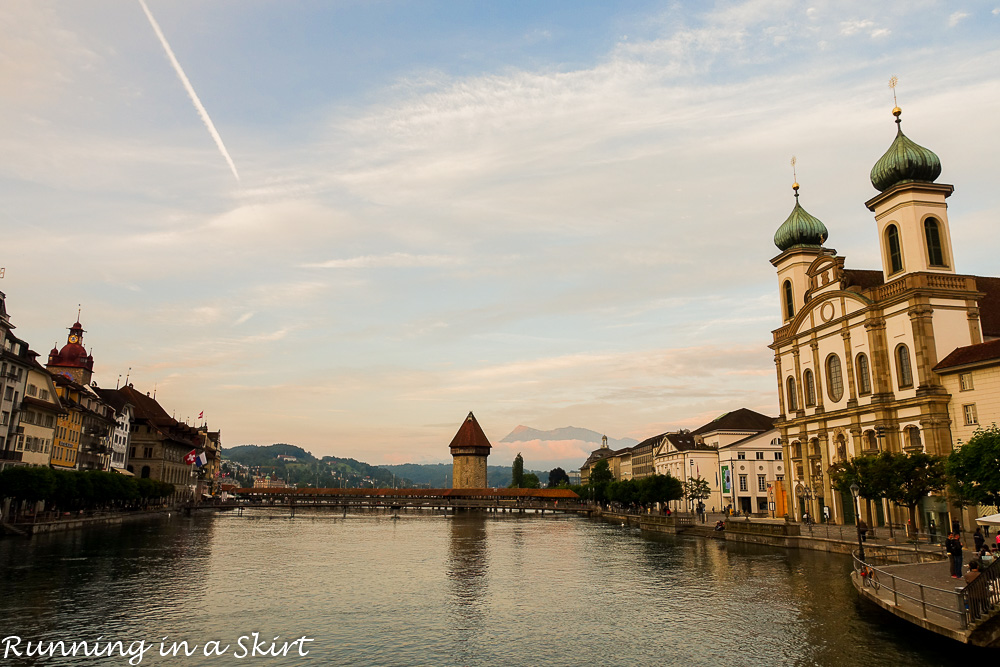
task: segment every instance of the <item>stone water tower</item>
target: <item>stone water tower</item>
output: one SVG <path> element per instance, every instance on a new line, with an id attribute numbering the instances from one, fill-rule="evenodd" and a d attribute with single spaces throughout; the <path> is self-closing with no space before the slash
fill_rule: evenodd
<path id="1" fill-rule="evenodd" d="M 453 461 L 452 489 L 480 489 L 487 488 L 487 459 L 491 449 L 491 445 L 477 421 L 472 412 L 470 412 L 450 444 Z"/>

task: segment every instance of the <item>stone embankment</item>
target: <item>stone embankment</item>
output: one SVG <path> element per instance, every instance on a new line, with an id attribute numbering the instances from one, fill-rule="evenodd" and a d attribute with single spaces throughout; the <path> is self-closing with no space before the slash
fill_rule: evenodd
<path id="1" fill-rule="evenodd" d="M 605 521 L 633 526 L 650 533 L 694 535 L 710 539 L 719 539 L 728 542 L 757 544 L 792 549 L 805 549 L 838 553 L 849 555 L 858 548 L 855 526 L 817 525 L 806 525 L 777 519 L 725 517 L 721 515 L 707 515 L 705 522 L 698 521 L 695 516 L 685 513 L 675 513 L 670 516 L 603 511 L 592 514 Z M 912 542 L 880 539 L 870 539 L 865 543 L 888 551 L 906 555 L 908 560 L 917 562 L 944 560 L 944 553 L 941 545 L 916 541 Z M 720 520 L 725 521 L 725 530 L 715 531 L 715 523 Z"/>
<path id="2" fill-rule="evenodd" d="M 178 513 L 178 508 L 167 507 L 141 511 L 115 512 L 108 512 L 89 515 L 73 515 L 65 516 L 55 519 L 13 523 L 0 523 L 0 536 L 28 536 L 88 528 L 119 525 L 139 521 L 162 518 Z M 186 513 L 190 513 L 191 509 L 198 511 L 202 510 L 213 511 L 219 509 L 211 505 L 204 505 L 186 509 Z"/>

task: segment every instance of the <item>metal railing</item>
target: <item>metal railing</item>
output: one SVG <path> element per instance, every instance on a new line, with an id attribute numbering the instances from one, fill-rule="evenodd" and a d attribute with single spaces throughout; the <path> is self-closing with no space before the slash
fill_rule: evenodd
<path id="1" fill-rule="evenodd" d="M 859 558 L 857 552 L 853 553 L 854 571 L 863 585 L 872 587 L 875 596 L 886 600 L 890 594 L 894 605 L 915 614 L 918 607 L 922 619 L 934 622 L 927 613 L 946 618 L 963 631 L 976 622 L 996 612 L 1000 606 L 1000 560 L 994 561 L 980 571 L 980 575 L 969 584 L 950 590 L 936 587 L 899 576 L 895 571 L 886 570 L 885 565 L 912 564 L 915 553 L 884 550 L 868 547 L 864 562 Z"/>
<path id="2" fill-rule="evenodd" d="M 883 552 L 870 548 L 866 550 L 866 558 L 863 562 L 856 551 L 852 553 L 854 574 L 865 587 L 871 587 L 873 596 L 883 599 L 891 598 L 894 605 L 921 617 L 926 621 L 943 625 L 939 620 L 930 618 L 929 613 L 949 621 L 960 630 L 966 630 L 969 621 L 966 604 L 964 589 L 947 590 L 902 577 L 891 571 L 884 569 L 885 565 L 906 563 L 904 554 Z"/>

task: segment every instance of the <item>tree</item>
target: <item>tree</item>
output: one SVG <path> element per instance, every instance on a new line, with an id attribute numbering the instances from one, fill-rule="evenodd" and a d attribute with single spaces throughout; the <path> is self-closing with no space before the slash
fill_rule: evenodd
<path id="1" fill-rule="evenodd" d="M 991 506 L 1000 506 L 1000 428 L 994 423 L 990 428 L 978 428 L 968 442 L 951 453 L 945 464 L 949 487 L 958 503 L 964 506 L 976 504 Z"/>
<path id="2" fill-rule="evenodd" d="M 907 507 L 909 515 L 908 530 L 916 528 L 916 506 L 928 495 L 945 487 L 945 474 L 944 459 L 921 452 L 909 454 L 884 452 L 879 455 L 880 462 L 884 467 L 886 478 L 885 497 L 901 506 Z"/>
<path id="3" fill-rule="evenodd" d="M 868 516 L 872 516 L 871 501 L 884 497 L 886 490 L 886 483 L 884 466 L 880 466 L 877 456 L 872 455 L 864 455 L 847 461 L 843 461 L 830 467 L 828 471 L 832 484 L 844 497 L 853 497 L 851 486 L 856 483 L 859 488 L 859 496 L 866 500 Z"/>
<path id="4" fill-rule="evenodd" d="M 512 478 L 510 488 L 522 488 L 524 484 L 523 458 L 520 451 L 515 458 L 512 465 Z"/>
<path id="5" fill-rule="evenodd" d="M 684 486 L 681 481 L 669 475 L 655 474 L 639 480 L 638 497 L 639 502 L 646 505 L 651 505 L 655 503 L 665 503 L 684 498 Z"/>
<path id="6" fill-rule="evenodd" d="M 555 488 L 562 484 L 569 484 L 569 477 L 565 470 L 558 466 L 549 472 L 548 488 Z"/>
<path id="7" fill-rule="evenodd" d="M 601 460 L 595 464 L 591 469 L 588 483 L 589 491 L 595 500 L 599 501 L 603 501 L 607 499 L 607 490 L 610 483 L 614 481 L 614 477 L 607 460 Z"/>
<path id="8" fill-rule="evenodd" d="M 711 496 L 711 489 L 707 480 L 699 476 L 700 477 L 690 477 L 684 487 L 684 494 L 687 499 L 697 502 L 699 502 Z"/>
<path id="9" fill-rule="evenodd" d="M 535 473 L 527 473 L 523 475 L 522 487 L 520 488 L 536 489 L 540 488 L 540 481 L 538 477 Z"/>

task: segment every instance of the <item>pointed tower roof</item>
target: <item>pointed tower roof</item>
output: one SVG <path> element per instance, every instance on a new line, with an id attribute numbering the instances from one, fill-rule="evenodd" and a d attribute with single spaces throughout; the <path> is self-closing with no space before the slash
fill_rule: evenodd
<path id="1" fill-rule="evenodd" d="M 901 130 L 901 108 L 895 107 L 892 114 L 896 117 L 897 131 L 896 137 L 885 154 L 876 162 L 871 171 L 871 184 L 880 191 L 884 191 L 897 184 L 908 182 L 932 182 L 941 174 L 941 161 L 934 152 L 917 144 L 904 135 Z"/>
<path id="2" fill-rule="evenodd" d="M 828 239 L 828 231 L 824 224 L 817 218 L 808 213 L 799 203 L 799 185 L 796 181 L 793 185 L 795 204 L 790 214 L 774 234 L 774 243 L 782 252 L 796 246 L 821 246 Z"/>
<path id="3" fill-rule="evenodd" d="M 485 449 L 487 455 L 491 448 L 491 444 L 471 411 L 470 412 L 451 442 L 450 447 L 453 451 L 457 449 L 465 450 L 470 448 L 481 449 Z"/>

